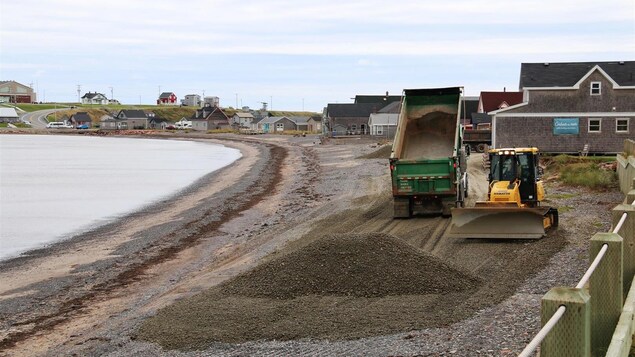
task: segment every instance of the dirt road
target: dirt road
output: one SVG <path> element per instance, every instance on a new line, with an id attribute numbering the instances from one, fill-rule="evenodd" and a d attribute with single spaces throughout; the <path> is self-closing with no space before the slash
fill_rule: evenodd
<path id="1" fill-rule="evenodd" d="M 441 353 L 452 352 L 467 356 L 481 348 L 485 355 L 500 355 L 502 340 L 510 354 L 518 351 L 536 330 L 539 317 L 536 304 L 545 284 L 571 280 L 561 272 L 535 281 L 557 259 L 572 259 L 568 270 L 573 277 L 584 266 L 582 236 L 598 228 L 597 224 L 566 227 L 575 216 L 564 214 L 560 224 L 566 226 L 540 241 L 476 241 L 443 239 L 449 220 L 438 217 L 423 217 L 407 220 L 393 220 L 386 159 L 360 159 L 378 148 L 372 142 L 336 141 L 321 145 L 317 139 L 267 136 L 252 140 L 232 137 L 228 144 L 242 149 L 244 157 L 232 166 L 206 178 L 178 196 L 111 225 L 26 257 L 0 264 L 0 353 L 13 356 L 42 355 L 190 355 L 173 349 L 196 350 L 193 355 L 272 355 L 305 353 L 323 355 L 360 354 L 368 355 Z M 617 193 L 599 194 L 594 205 L 567 193 L 553 203 L 566 205 L 569 199 L 591 210 L 598 220 L 611 215 L 607 211 L 622 199 Z M 471 157 L 469 201 L 482 198 L 487 189 L 478 154 Z M 503 321 L 514 325 L 503 327 L 480 315 L 484 311 L 509 314 Z M 410 266 L 400 259 L 386 260 L 381 252 L 399 252 L 399 256 L 417 257 Z M 357 279 L 332 281 L 331 289 L 316 290 L 316 286 L 335 276 L 353 276 Z M 370 278 L 390 293 L 368 292 L 368 285 L 355 283 Z M 452 275 L 453 288 L 430 290 L 442 285 L 432 279 Z M 272 295 L 262 288 L 275 282 L 276 291 L 293 291 L 287 295 Z M 314 264 L 288 268 L 299 262 L 323 262 L 327 269 L 320 269 Z M 418 265 L 422 259 L 437 263 L 425 269 Z M 254 274 L 254 268 L 269 267 L 268 274 Z M 526 311 L 508 313 L 511 304 Z M 480 331 L 466 341 L 465 331 Z M 236 275 L 244 279 L 240 289 L 236 286 Z M 530 291 L 519 299 L 518 291 Z M 412 275 L 420 280 L 400 279 Z M 273 280 L 264 277 L 289 277 Z M 414 289 L 417 284 L 430 285 Z"/>

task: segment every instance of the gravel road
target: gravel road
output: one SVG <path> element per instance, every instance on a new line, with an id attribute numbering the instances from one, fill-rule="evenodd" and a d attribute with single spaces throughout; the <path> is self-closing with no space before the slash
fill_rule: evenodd
<path id="1" fill-rule="evenodd" d="M 548 183 L 551 204 L 562 208 L 560 228 L 539 241 L 473 241 L 444 239 L 448 221 L 439 217 L 419 217 L 407 220 L 393 220 L 386 158 L 373 154 L 379 147 L 377 143 L 358 139 L 331 140 L 322 144 L 317 137 L 261 136 L 250 138 L 227 135 L 220 138 L 226 145 L 238 147 L 245 156 L 235 164 L 205 178 L 171 199 L 144 209 L 120 221 L 21 258 L 0 263 L 0 355 L 210 356 L 349 355 L 382 356 L 516 356 L 539 329 L 539 306 L 542 295 L 552 286 L 575 285 L 588 265 L 588 241 L 594 232 L 609 230 L 610 210 L 624 199 L 618 191 L 594 192 Z M 477 154 L 470 157 L 470 200 L 481 198 L 486 185 Z M 380 248 L 405 259 L 381 260 Z M 210 140 L 204 135 L 188 135 L 190 140 Z M 203 328 L 186 331 L 200 322 Z"/>

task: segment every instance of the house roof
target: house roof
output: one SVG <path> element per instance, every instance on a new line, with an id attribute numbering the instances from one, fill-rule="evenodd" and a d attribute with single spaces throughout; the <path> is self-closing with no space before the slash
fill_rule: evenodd
<path id="1" fill-rule="evenodd" d="M 327 108 L 327 112 L 330 117 L 337 117 L 341 118 L 346 117 L 369 117 L 370 114 L 376 112 L 383 108 L 382 103 L 347 103 L 345 104 L 328 104 Z"/>
<path id="2" fill-rule="evenodd" d="M 15 110 L 14 108 L 0 108 L 0 117 L 15 117 L 15 118 L 19 117 L 19 116 Z"/>
<path id="3" fill-rule="evenodd" d="M 216 106 L 212 106 L 207 103 L 203 108 L 197 109 L 195 115 L 189 120 L 230 120 L 222 109 Z"/>
<path id="4" fill-rule="evenodd" d="M 616 82 L 619 86 L 635 86 L 635 61 L 616 61 L 612 62 L 575 62 L 553 63 L 521 63 L 521 69 L 519 89 L 537 87 L 572 87 L 582 78 L 597 66 L 599 67 Z"/>
<path id="5" fill-rule="evenodd" d="M 487 113 L 496 110 L 501 109 L 501 107 L 505 107 L 514 105 L 519 104 L 523 102 L 523 92 L 481 92 L 480 99 L 483 108 L 483 112 Z"/>
<path id="6" fill-rule="evenodd" d="M 87 112 L 77 112 L 70 117 L 77 122 L 91 122 L 92 120 L 88 114 Z"/>
<path id="7" fill-rule="evenodd" d="M 358 104 L 371 103 L 382 103 L 386 105 L 395 102 L 401 102 L 402 97 L 398 95 L 390 95 L 389 96 L 387 92 L 386 95 L 356 95 L 354 103 Z"/>
<path id="8" fill-rule="evenodd" d="M 105 95 L 101 93 L 93 92 L 95 93 L 89 92 L 87 93 L 85 93 L 83 97 L 82 95 L 82 98 L 91 99 L 97 96 L 101 96 L 105 98 Z"/>
<path id="9" fill-rule="evenodd" d="M 387 105 L 378 111 L 378 113 L 400 113 L 401 109 L 401 103 L 400 101 L 396 101 Z"/>
<path id="10" fill-rule="evenodd" d="M 297 125 L 306 124 L 307 124 L 310 117 L 300 116 L 294 116 L 290 117 L 287 117 L 292 121 Z"/>
<path id="11" fill-rule="evenodd" d="M 240 118 L 254 118 L 253 114 L 244 112 L 236 112 L 234 115 L 238 116 Z"/>
<path id="12" fill-rule="evenodd" d="M 273 117 L 266 117 L 262 119 L 259 123 L 266 124 L 272 124 L 282 119 L 286 119 L 290 120 L 289 118 L 285 116 L 279 117 L 271 116 Z"/>
<path id="13" fill-rule="evenodd" d="M 475 125 L 477 124 L 484 123 L 491 123 L 491 117 L 489 114 L 485 113 L 473 113 L 472 112 L 471 117 L 472 118 L 471 123 Z"/>
<path id="14" fill-rule="evenodd" d="M 118 118 L 122 113 L 128 118 L 148 118 L 143 110 L 135 109 L 122 109 L 117 116 Z"/>
<path id="15" fill-rule="evenodd" d="M 159 98 L 167 99 L 168 98 L 173 94 L 175 93 L 172 92 L 164 92 L 160 94 Z"/>
<path id="16" fill-rule="evenodd" d="M 463 102 L 461 106 L 461 118 L 470 118 L 473 112 L 474 113 L 478 112 L 479 97 L 473 96 L 475 97 L 469 97 L 465 96 L 464 98 L 463 96 Z"/>
<path id="17" fill-rule="evenodd" d="M 312 116 L 309 118 L 316 122 L 321 122 L 322 120 L 322 116 Z"/>

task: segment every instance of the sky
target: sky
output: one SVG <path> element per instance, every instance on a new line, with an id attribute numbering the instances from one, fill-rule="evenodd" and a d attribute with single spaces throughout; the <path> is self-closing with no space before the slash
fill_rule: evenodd
<path id="1" fill-rule="evenodd" d="M 272 110 L 307 111 L 321 112 L 328 103 L 351 103 L 356 95 L 400 94 L 404 88 L 463 87 L 467 96 L 478 96 L 481 91 L 518 90 L 521 63 L 609 61 L 635 61 L 635 0 L 456 0 L 446 1 L 414 0 L 338 0 L 305 1 L 301 0 L 183 0 L 179 1 L 111 0 L 100 2 L 61 0 L 0 0 L 0 80 L 13 80 L 34 87 L 41 102 L 78 102 L 78 93 L 99 92 L 124 104 L 154 104 L 160 92 L 174 92 L 180 99 L 189 94 L 220 97 L 220 106 L 260 108 L 265 101 Z"/>

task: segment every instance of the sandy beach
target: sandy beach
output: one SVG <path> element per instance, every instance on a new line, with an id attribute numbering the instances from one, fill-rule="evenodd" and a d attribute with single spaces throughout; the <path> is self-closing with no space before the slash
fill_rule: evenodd
<path id="1" fill-rule="evenodd" d="M 442 238 L 449 221 L 440 217 L 420 217 L 409 220 L 393 220 L 386 154 L 374 154 L 382 145 L 371 139 L 344 139 L 321 142 L 318 137 L 209 135 L 185 134 L 178 139 L 210 141 L 239 149 L 244 156 L 233 164 L 207 176 L 172 197 L 98 229 L 21 257 L 0 263 L 0 355 L 12 356 L 105 355 L 111 356 L 278 355 L 473 355 L 516 355 L 540 328 L 539 299 L 553 285 L 574 285 L 586 267 L 586 243 L 594 232 L 610 225 L 610 209 L 622 201 L 620 192 L 593 193 L 552 185 L 553 205 L 578 207 L 561 215 L 561 228 L 541 240 L 529 242 L 453 241 Z M 470 170 L 470 200 L 481 198 L 487 187 L 478 156 L 472 155 Z M 336 262 L 347 261 L 337 252 L 354 251 L 380 269 L 356 269 L 354 258 L 336 274 Z M 365 284 L 335 280 L 329 289 L 315 290 L 314 283 L 333 275 L 349 275 L 377 283 Z M 409 265 L 397 266 L 400 260 L 384 261 L 378 251 L 395 252 L 414 261 Z M 288 266 L 297 261 L 323 261 L 329 269 L 300 265 L 289 271 Z M 268 279 L 271 276 L 297 276 L 301 281 Z M 449 276 L 455 283 L 447 286 L 439 282 L 438 276 Z M 414 262 L 428 259 L 435 268 Z M 205 330 L 214 325 L 224 333 Z M 397 276 L 413 276 L 419 280 L 401 279 Z M 298 274 L 307 268 L 316 274 Z M 159 137 L 175 137 L 171 134 L 155 134 Z M 266 268 L 267 275 L 253 273 Z M 370 286 L 385 286 L 378 292 Z M 275 289 L 262 289 L 275 283 Z"/>

